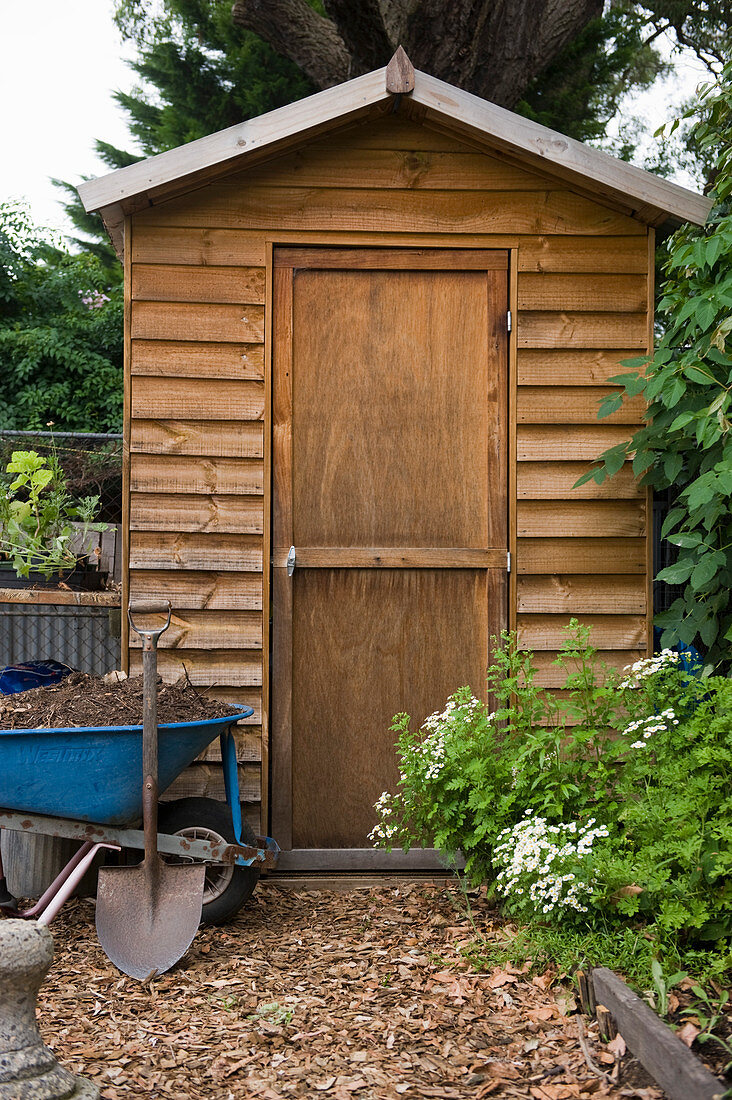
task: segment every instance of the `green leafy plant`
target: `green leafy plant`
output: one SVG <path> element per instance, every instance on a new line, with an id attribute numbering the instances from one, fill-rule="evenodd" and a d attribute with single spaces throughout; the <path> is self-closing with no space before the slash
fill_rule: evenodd
<path id="1" fill-rule="evenodd" d="M 15 476 L 8 480 L 0 499 L 0 560 L 11 561 L 17 576 L 28 577 L 32 569 L 47 578 L 64 571 L 73 570 L 80 557 L 84 556 L 84 547 L 91 532 L 105 530 L 108 525 L 95 522 L 99 504 L 97 495 L 74 502 L 68 490 L 63 472 L 56 455 L 42 456 L 33 451 L 14 451 L 5 473 Z M 80 553 L 74 546 L 82 547 Z"/>
<path id="2" fill-rule="evenodd" d="M 728 1073 L 732 1067 L 732 1041 L 718 1033 L 717 1029 L 722 1021 L 728 1018 L 725 1011 L 730 999 L 729 990 L 724 990 L 714 998 L 702 986 L 696 985 L 692 987 L 692 992 L 697 999 L 697 1003 L 693 1006 L 684 1010 L 685 1014 L 695 1017 L 698 1021 L 701 1029 L 696 1041 L 700 1043 L 714 1042 L 724 1050 L 729 1059 L 724 1067 L 723 1072 Z"/>
<path id="3" fill-rule="evenodd" d="M 693 110 L 692 142 L 715 161 L 711 213 L 704 227 L 685 225 L 669 239 L 664 267 L 666 279 L 658 309 L 663 330 L 653 356 L 624 361 L 630 371 L 611 378 L 621 389 L 602 400 L 600 418 L 617 410 L 625 397 L 643 396 L 648 404 L 644 426 L 628 441 L 605 451 L 599 464 L 579 479 L 577 486 L 593 478 L 598 484 L 618 472 L 629 459 L 643 483 L 660 490 L 673 486 L 677 502 L 665 519 L 661 534 L 679 550 L 677 560 L 659 573 L 659 579 L 684 588 L 681 596 L 656 620 L 664 629 L 662 644 L 698 642 L 708 651 L 709 665 L 729 660 L 732 649 L 732 604 L 728 598 L 732 579 L 732 330 L 732 66 L 728 63 L 718 83 L 700 88 Z"/>
<path id="4" fill-rule="evenodd" d="M 487 675 L 494 708 L 491 712 L 464 687 L 414 732 L 406 714 L 394 719 L 401 774 L 397 792 L 383 794 L 376 805 L 379 818 L 371 836 L 381 846 L 433 845 L 451 857 L 460 850 L 471 879 L 491 883 L 506 913 L 519 920 L 580 929 L 642 927 L 657 943 L 699 945 L 726 941 L 732 931 L 732 681 L 722 677 L 701 678 L 684 669 L 679 653 L 669 650 L 630 666 L 621 677 L 599 664 L 586 628 L 572 621 L 556 663 L 564 669 L 569 715 L 563 717 L 555 700 L 537 684 L 532 654 L 518 650 L 515 637 L 506 634 Z"/>
<path id="5" fill-rule="evenodd" d="M 656 997 L 656 1009 L 659 1015 L 663 1017 L 668 1016 L 669 1006 L 669 994 L 672 988 L 677 985 L 687 977 L 686 971 L 679 971 L 667 975 L 659 958 L 654 958 L 651 963 L 651 974 Z"/>

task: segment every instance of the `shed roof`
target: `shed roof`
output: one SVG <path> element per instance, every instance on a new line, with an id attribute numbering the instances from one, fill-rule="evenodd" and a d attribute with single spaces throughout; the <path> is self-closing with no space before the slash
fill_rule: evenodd
<path id="1" fill-rule="evenodd" d="M 99 211 L 116 246 L 121 253 L 124 215 L 143 209 L 330 132 L 345 128 L 357 121 L 382 116 L 395 109 L 436 129 L 444 129 L 490 151 L 503 153 L 532 168 L 538 168 L 596 196 L 601 201 L 616 205 L 648 225 L 704 223 L 711 207 L 710 199 L 552 130 L 422 72 L 414 72 L 413 89 L 403 94 L 388 90 L 395 82 L 387 77 L 391 68 L 386 66 L 319 93 L 80 185 L 78 190 L 86 211 Z"/>

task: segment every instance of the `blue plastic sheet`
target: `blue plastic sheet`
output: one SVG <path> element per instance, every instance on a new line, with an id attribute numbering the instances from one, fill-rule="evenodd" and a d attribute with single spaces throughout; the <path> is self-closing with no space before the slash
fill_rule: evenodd
<path id="1" fill-rule="evenodd" d="M 53 660 L 39 660 L 5 667 L 0 670 L 0 694 L 5 695 L 15 694 L 27 690 L 57 684 L 74 670 L 69 666 Z"/>

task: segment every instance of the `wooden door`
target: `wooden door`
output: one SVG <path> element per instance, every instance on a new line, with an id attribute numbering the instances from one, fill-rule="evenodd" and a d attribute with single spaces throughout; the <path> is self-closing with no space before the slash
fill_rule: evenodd
<path id="1" fill-rule="evenodd" d="M 292 854 L 283 861 L 288 866 L 340 868 L 398 866 L 401 858 L 373 852 L 367 837 L 376 820 L 372 805 L 383 790 L 396 788 L 398 773 L 390 724 L 394 713 L 407 711 L 418 725 L 466 682 L 483 698 L 490 638 L 507 625 L 507 252 L 495 251 L 344 249 L 279 249 L 275 251 L 273 352 L 272 835 Z M 295 572 L 287 573 L 289 547 L 295 546 Z M 417 866 L 425 857 L 416 851 L 406 865 Z"/>

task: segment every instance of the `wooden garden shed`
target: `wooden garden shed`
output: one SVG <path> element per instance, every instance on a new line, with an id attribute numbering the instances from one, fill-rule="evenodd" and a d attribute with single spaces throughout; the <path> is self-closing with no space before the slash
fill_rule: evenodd
<path id="1" fill-rule="evenodd" d="M 125 264 L 125 557 L 123 597 L 170 597 L 175 617 L 159 659 L 164 677 L 188 676 L 221 698 L 253 705 L 256 713 L 239 738 L 241 786 L 254 818 L 278 839 L 290 868 L 416 867 L 420 853 L 386 855 L 369 850 L 373 800 L 396 781 L 390 716 L 405 709 L 420 721 L 465 682 L 483 694 L 490 636 L 510 627 L 537 653 L 544 685 L 557 687 L 553 659 L 571 614 L 593 625 L 593 640 L 610 664 L 621 666 L 647 653 L 651 642 L 649 501 L 628 468 L 608 482 L 571 488 L 589 460 L 626 437 L 643 412 L 633 401 L 598 423 L 598 401 L 622 360 L 647 350 L 651 341 L 655 228 L 706 220 L 708 200 L 417 71 L 401 56 L 386 68 L 80 186 L 85 207 L 100 212 Z M 169 793 L 220 793 L 221 781 L 213 752 Z M 130 671 L 140 670 L 139 652 L 125 634 Z"/>

